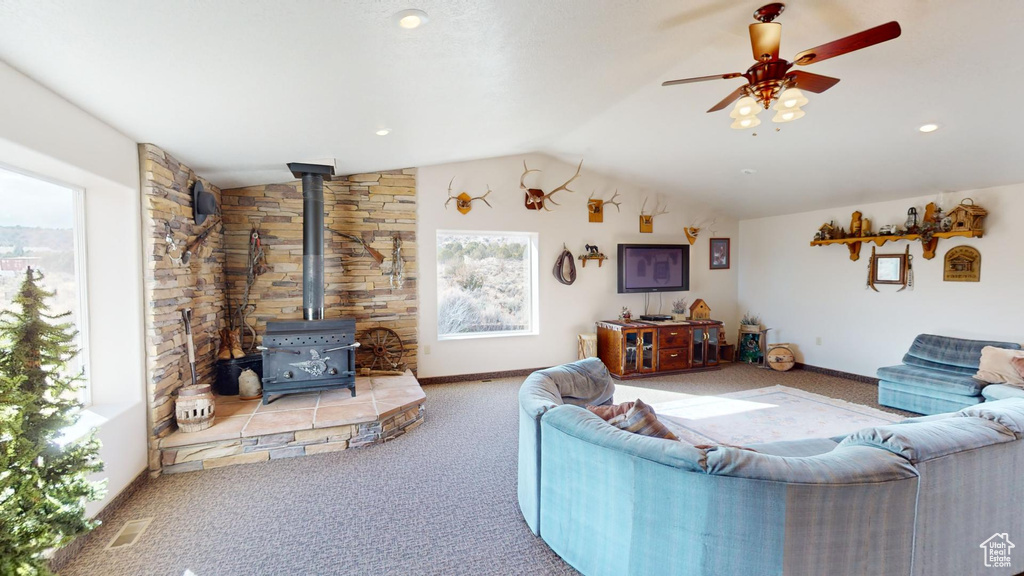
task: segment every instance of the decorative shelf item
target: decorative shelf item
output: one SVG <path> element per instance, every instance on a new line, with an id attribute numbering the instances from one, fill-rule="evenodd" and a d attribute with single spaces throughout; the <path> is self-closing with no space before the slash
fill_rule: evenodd
<path id="1" fill-rule="evenodd" d="M 587 244 L 585 248 L 587 252 L 579 255 L 578 258 L 582 263 L 582 267 L 585 267 L 588 261 L 593 260 L 597 260 L 600 268 L 604 260 L 609 259 L 602 253 L 601 253 L 596 245 L 591 245 Z"/>
<path id="2" fill-rule="evenodd" d="M 850 260 L 858 261 L 862 244 L 874 242 L 878 246 L 882 246 L 886 243 L 903 240 L 914 241 L 921 240 L 923 248 L 923 257 L 929 260 L 934 259 L 939 239 L 957 237 L 979 238 L 983 236 L 983 230 L 980 226 L 984 211 L 974 206 L 972 199 L 970 204 L 962 204 L 949 213 L 957 216 L 964 215 L 963 220 L 968 220 L 967 225 L 955 226 L 946 231 L 938 231 L 926 225 L 941 216 L 941 212 L 932 202 L 927 205 L 923 226 L 915 226 L 910 230 L 906 230 L 901 234 L 885 234 L 848 236 L 839 228 L 839 238 L 816 239 L 810 242 L 811 247 L 836 244 L 846 244 L 849 251 Z M 869 225 L 865 226 L 860 212 L 854 212 L 852 216 L 850 230 L 863 233 L 869 230 Z M 819 236 L 823 234 L 826 228 L 831 235 L 833 228 L 832 224 L 826 224 L 819 231 Z M 948 224 L 949 217 L 946 217 L 947 222 L 941 224 L 943 228 Z"/>

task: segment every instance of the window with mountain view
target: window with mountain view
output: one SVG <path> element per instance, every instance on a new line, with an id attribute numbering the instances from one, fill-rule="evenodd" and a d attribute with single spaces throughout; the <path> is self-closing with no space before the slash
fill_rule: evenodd
<path id="1" fill-rule="evenodd" d="M 0 275 L 0 310 L 14 310 L 13 299 L 21 286 L 28 267 L 43 273 L 42 285 L 55 296 L 46 300 L 52 314 L 70 313 L 59 321 L 72 323 L 79 332 L 77 344 L 80 352 L 68 366 L 76 372 L 84 371 L 86 354 L 86 327 L 84 287 L 84 272 L 80 232 L 83 213 L 80 191 L 0 167 Z M 84 403 L 89 403 L 87 378 L 83 383 L 80 400 Z M 7 344 L 0 341 L 0 347 Z"/>
<path id="2" fill-rule="evenodd" d="M 438 338 L 459 338 L 498 335 L 538 334 L 537 305 L 537 237 L 536 233 L 504 232 L 437 231 L 438 314 Z"/>

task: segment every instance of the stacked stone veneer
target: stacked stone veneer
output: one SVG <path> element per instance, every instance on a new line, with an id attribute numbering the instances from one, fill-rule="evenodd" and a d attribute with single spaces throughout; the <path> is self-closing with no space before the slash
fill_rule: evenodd
<path id="1" fill-rule="evenodd" d="M 226 287 L 224 269 L 223 235 L 218 228 L 212 232 L 187 265 L 175 265 L 166 254 L 166 225 L 170 226 L 174 237 L 182 248 L 216 219 L 211 215 L 202 226 L 194 223 L 191 188 L 198 178 L 204 186 L 221 204 L 221 191 L 161 149 L 150 144 L 141 144 L 139 148 L 140 161 L 145 265 L 144 271 L 148 416 L 150 431 L 149 468 L 155 471 L 160 469 L 159 439 L 175 430 L 174 411 L 174 392 L 191 381 L 181 309 L 192 308 L 192 329 L 196 352 L 198 380 L 203 383 L 213 383 L 217 331 L 224 317 Z"/>
<path id="2" fill-rule="evenodd" d="M 325 224 L 330 229 L 360 237 L 385 256 L 385 263 L 378 265 L 357 243 L 325 231 L 325 314 L 327 318 L 347 317 L 356 318 L 357 338 L 367 330 L 376 327 L 391 328 L 401 337 L 404 348 L 403 367 L 416 371 L 418 298 L 417 293 L 416 201 L 415 170 L 403 170 L 335 177 L 324 184 Z M 250 229 L 255 227 L 259 229 L 270 271 L 257 279 L 250 292 L 250 302 L 256 306 L 248 319 L 261 336 L 267 320 L 302 319 L 302 194 L 300 181 L 224 190 L 222 199 L 226 231 L 227 272 L 231 303 L 236 306 L 244 291 Z M 388 274 L 392 265 L 393 239 L 402 239 L 405 280 L 403 288 L 392 288 Z M 370 350 L 357 350 L 357 364 L 368 366 Z"/>
<path id="3" fill-rule="evenodd" d="M 164 473 L 186 472 L 268 460 L 334 452 L 381 443 L 394 439 L 422 424 L 424 416 L 423 405 L 419 404 L 396 414 L 380 420 L 356 424 L 293 431 L 198 444 L 164 448 L 160 454 Z"/>

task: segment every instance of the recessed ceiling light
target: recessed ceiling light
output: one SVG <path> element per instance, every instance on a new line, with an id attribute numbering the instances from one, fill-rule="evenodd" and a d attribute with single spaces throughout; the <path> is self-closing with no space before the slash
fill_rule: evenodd
<path id="1" fill-rule="evenodd" d="M 752 175 L 756 173 L 757 171 L 756 169 L 748 168 L 743 168 L 745 169 L 741 169 L 741 173 L 745 174 L 746 175 Z"/>
<path id="2" fill-rule="evenodd" d="M 391 131 L 392 130 L 384 128 L 386 129 L 381 129 L 376 131 L 375 134 L 379 136 L 384 136 L 389 135 Z"/>
<path id="3" fill-rule="evenodd" d="M 928 133 L 933 132 L 939 129 L 939 125 L 934 123 L 929 123 L 923 125 L 919 127 L 919 131 L 924 133 Z"/>
<path id="4" fill-rule="evenodd" d="M 398 12 L 394 15 L 394 19 L 397 25 L 404 29 L 415 29 L 429 21 L 428 15 L 424 11 L 416 9 L 409 9 Z"/>

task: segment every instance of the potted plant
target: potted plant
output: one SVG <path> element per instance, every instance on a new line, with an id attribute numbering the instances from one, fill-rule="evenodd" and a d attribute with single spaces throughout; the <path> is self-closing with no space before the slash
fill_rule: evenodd
<path id="1" fill-rule="evenodd" d="M 674 321 L 683 321 L 687 319 L 688 307 L 688 301 L 685 297 L 672 301 L 672 316 Z"/>
<path id="2" fill-rule="evenodd" d="M 761 320 L 759 315 L 753 314 L 747 311 L 740 320 L 740 331 L 748 333 L 759 333 L 761 330 Z"/>

